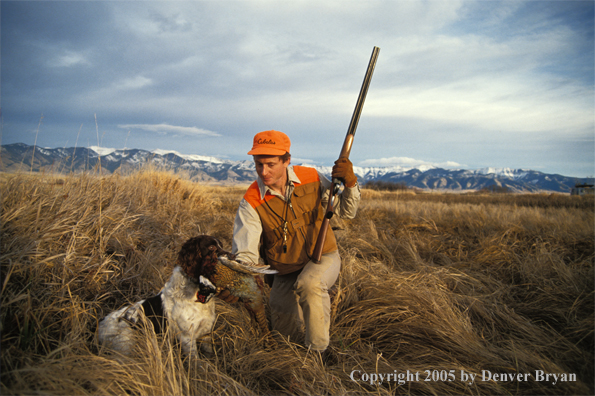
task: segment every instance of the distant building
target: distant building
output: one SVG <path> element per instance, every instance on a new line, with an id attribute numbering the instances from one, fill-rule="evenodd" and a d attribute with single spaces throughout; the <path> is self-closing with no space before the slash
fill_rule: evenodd
<path id="1" fill-rule="evenodd" d="M 595 193 L 594 185 L 593 184 L 589 184 L 583 183 L 585 184 L 576 184 L 574 188 L 572 188 L 571 193 L 571 195 L 594 195 Z"/>

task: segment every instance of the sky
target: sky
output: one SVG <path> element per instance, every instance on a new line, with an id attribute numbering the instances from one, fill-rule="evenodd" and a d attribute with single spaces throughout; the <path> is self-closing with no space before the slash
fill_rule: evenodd
<path id="1" fill-rule="evenodd" d="M 90 147 L 156 149 L 235 160 L 252 160 L 248 154 L 255 133 L 272 129 L 283 131 L 291 138 L 292 162 L 328 166 L 338 158 L 374 45 L 380 52 L 349 158 L 357 166 L 433 166 L 451 169 L 518 168 L 577 177 L 591 177 L 595 174 L 594 1 L 427 1 L 423 0 L 313 1 L 0 1 L 1 20 L 1 144 L 23 143 L 45 147 Z"/>

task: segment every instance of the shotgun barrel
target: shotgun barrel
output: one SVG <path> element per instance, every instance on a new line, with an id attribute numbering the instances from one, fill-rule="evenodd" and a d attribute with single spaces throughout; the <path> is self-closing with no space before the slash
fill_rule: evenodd
<path id="1" fill-rule="evenodd" d="M 376 63 L 379 54 L 380 48 L 375 46 L 373 50 L 356 104 L 348 129 L 339 157 L 340 158 L 349 158 L 350 153 L 353 143 L 354 137 L 367 93 L 372 77 Z M 327 206 L 325 214 L 320 231 L 318 235 L 312 258 L 315 263 L 320 263 L 322 252 L 330 224 L 330 220 L 334 212 L 334 201 L 339 190 L 340 184 L 340 180 L 333 178 Z"/>

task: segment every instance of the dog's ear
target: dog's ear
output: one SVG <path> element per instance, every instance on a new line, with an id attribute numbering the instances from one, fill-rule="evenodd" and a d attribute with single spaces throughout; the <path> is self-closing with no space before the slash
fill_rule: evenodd
<path id="1" fill-rule="evenodd" d="M 190 239 L 183 244 L 178 254 L 177 263 L 190 278 L 195 279 L 196 277 L 197 269 L 202 269 L 197 267 L 202 267 L 203 257 L 203 253 L 200 245 L 203 240 L 199 237 L 195 237 Z"/>
<path id="2" fill-rule="evenodd" d="M 202 258 L 202 270 L 201 274 L 209 275 L 215 271 L 218 261 L 218 257 L 222 251 L 220 243 L 216 238 L 209 236 L 204 236 L 203 240 L 201 244 Z"/>

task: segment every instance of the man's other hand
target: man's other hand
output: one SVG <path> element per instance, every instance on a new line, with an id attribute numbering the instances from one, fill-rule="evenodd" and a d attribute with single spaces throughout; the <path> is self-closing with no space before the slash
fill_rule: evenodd
<path id="1" fill-rule="evenodd" d="M 332 169 L 332 177 L 341 180 L 346 187 L 354 187 L 357 182 L 357 178 L 353 171 L 353 166 L 351 162 L 348 158 L 341 157 L 336 161 Z"/>

